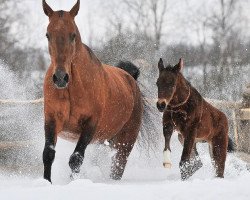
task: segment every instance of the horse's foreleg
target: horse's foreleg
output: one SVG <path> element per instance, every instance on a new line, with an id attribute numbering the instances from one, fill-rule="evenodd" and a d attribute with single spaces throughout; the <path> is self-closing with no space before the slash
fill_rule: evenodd
<path id="1" fill-rule="evenodd" d="M 55 127 L 56 125 L 54 120 L 47 122 L 45 122 L 45 145 L 43 153 L 44 172 L 44 179 L 49 180 L 47 181 L 51 182 L 51 167 L 55 157 L 55 151 L 56 139 Z"/>
<path id="2" fill-rule="evenodd" d="M 194 143 L 194 146 L 191 153 L 190 158 L 190 162 L 191 166 L 189 167 L 192 167 L 189 173 L 190 177 L 191 176 L 203 166 L 203 164 L 200 158 L 197 150 L 196 143 Z M 181 144 L 184 146 L 184 139 L 182 135 L 180 134 L 178 134 L 178 138 Z"/>
<path id="3" fill-rule="evenodd" d="M 181 175 L 182 180 L 186 180 L 187 179 L 191 176 L 193 175 L 194 160 L 192 159 L 190 162 L 190 158 L 194 147 L 195 147 L 196 129 L 197 128 L 193 128 L 190 132 L 186 134 L 186 138 L 184 140 L 184 145 L 182 154 L 180 164 L 179 163 Z"/>
<path id="4" fill-rule="evenodd" d="M 171 168 L 172 165 L 170 157 L 171 150 L 170 147 L 170 141 L 173 131 L 173 125 L 170 123 L 168 123 L 163 126 L 163 133 L 165 140 L 165 146 L 163 154 L 164 158 L 163 165 L 165 168 Z"/>
<path id="5" fill-rule="evenodd" d="M 87 147 L 87 146 L 91 141 L 93 137 L 93 134 L 95 129 L 90 119 L 86 120 L 80 120 L 79 124 L 81 132 L 81 135 L 78 141 L 75 149 L 69 160 L 69 165 L 72 171 L 72 173 L 73 175 L 78 173 L 80 172 L 80 168 L 83 162 L 85 151 Z"/>

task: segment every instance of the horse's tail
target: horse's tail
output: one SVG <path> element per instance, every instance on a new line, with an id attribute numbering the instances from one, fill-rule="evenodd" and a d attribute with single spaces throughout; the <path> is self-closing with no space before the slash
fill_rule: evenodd
<path id="1" fill-rule="evenodd" d="M 137 80 L 140 74 L 140 69 L 135 65 L 131 62 L 127 61 L 120 61 L 117 65 L 118 68 L 122 69 L 128 73 L 136 80 Z"/>
<path id="2" fill-rule="evenodd" d="M 138 143 L 140 147 L 143 147 L 143 149 L 147 149 L 146 153 L 147 152 L 149 152 L 151 150 L 155 151 L 154 150 L 158 149 L 159 145 L 160 137 L 161 135 L 159 131 L 156 126 L 157 126 L 158 122 L 160 122 L 160 117 L 156 110 L 152 104 L 143 94 L 143 112 L 142 125 L 139 138 Z"/>
<path id="3" fill-rule="evenodd" d="M 156 129 L 156 125 L 157 119 L 155 118 L 160 116 L 159 115 L 154 106 L 152 106 L 152 102 L 147 98 L 146 99 L 146 94 L 150 96 L 151 93 L 142 83 L 138 82 L 142 92 L 143 106 L 143 113 L 142 126 L 140 132 L 141 132 L 138 141 L 139 146 L 148 149 L 148 150 L 157 147 L 157 142 L 159 141 L 160 135 Z M 136 80 L 137 80 L 140 74 L 140 69 L 135 65 L 131 62 L 127 61 L 120 61 L 116 66 L 124 70 L 128 73 Z"/>
<path id="4" fill-rule="evenodd" d="M 235 151 L 235 144 L 231 138 L 229 137 L 228 143 L 227 152 L 232 153 Z"/>

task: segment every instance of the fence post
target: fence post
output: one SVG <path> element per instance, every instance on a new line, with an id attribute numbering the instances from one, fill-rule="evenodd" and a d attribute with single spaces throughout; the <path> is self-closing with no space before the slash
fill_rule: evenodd
<path id="1" fill-rule="evenodd" d="M 250 84 L 248 84 L 244 92 L 243 93 L 242 106 L 238 114 L 240 135 L 239 136 L 239 143 L 238 150 L 248 153 L 250 153 L 250 116 L 249 118 L 250 112 L 249 114 L 250 108 Z"/>

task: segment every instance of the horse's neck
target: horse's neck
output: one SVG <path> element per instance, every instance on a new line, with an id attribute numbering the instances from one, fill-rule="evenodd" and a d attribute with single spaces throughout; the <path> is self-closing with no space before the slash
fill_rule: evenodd
<path id="1" fill-rule="evenodd" d="M 101 77 L 104 71 L 101 63 L 90 49 L 85 45 L 81 43 L 82 44 L 77 44 L 77 47 L 76 54 L 71 64 L 71 73 L 73 82 L 72 87 L 76 87 L 79 88 L 79 86 L 87 87 L 91 86 L 93 89 L 96 85 L 96 82 L 99 81 L 101 82 Z"/>
<path id="2" fill-rule="evenodd" d="M 176 88 L 175 92 L 171 101 L 170 100 L 170 104 L 171 106 L 180 105 L 186 103 L 186 102 L 188 99 L 190 95 L 191 89 L 191 87 L 185 79 L 182 74 L 180 74 L 177 81 Z"/>

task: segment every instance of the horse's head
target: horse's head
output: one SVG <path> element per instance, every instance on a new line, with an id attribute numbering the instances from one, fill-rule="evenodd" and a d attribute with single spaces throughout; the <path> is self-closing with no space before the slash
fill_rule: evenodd
<path id="1" fill-rule="evenodd" d="M 175 67 L 169 65 L 166 67 L 165 67 L 162 59 L 160 59 L 158 64 L 159 72 L 159 77 L 157 81 L 158 93 L 158 98 L 157 107 L 160 112 L 163 112 L 168 104 L 169 104 L 174 95 L 176 88 L 178 76 L 180 72 L 183 67 L 183 61 L 181 58 L 178 64 L 174 66 Z"/>
<path id="2" fill-rule="evenodd" d="M 43 0 L 43 8 L 44 12 L 49 18 L 49 24 L 47 30 L 46 36 L 48 40 L 49 51 L 51 59 L 51 63 L 53 68 L 53 74 L 52 79 L 57 88 L 61 89 L 66 88 L 69 82 L 71 71 L 71 64 L 76 52 L 76 48 L 77 42 L 81 41 L 77 27 L 74 20 L 75 17 L 78 13 L 80 4 L 80 0 L 77 0 L 77 2 L 74 6 L 69 12 L 63 11 L 53 11 L 47 3 Z"/>

